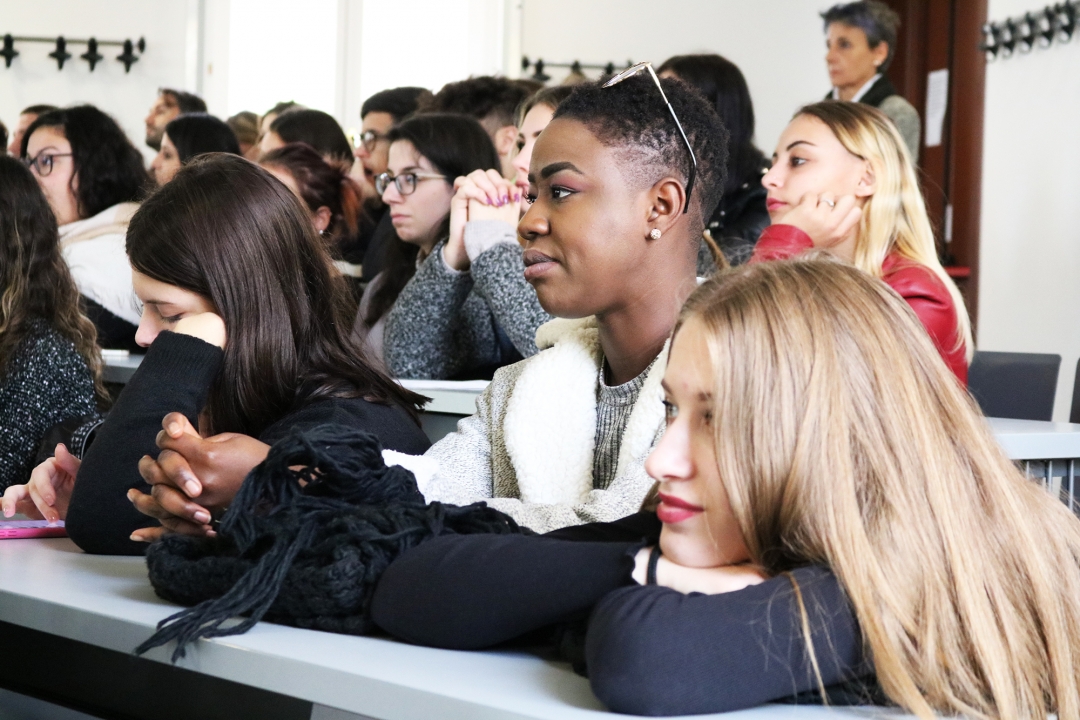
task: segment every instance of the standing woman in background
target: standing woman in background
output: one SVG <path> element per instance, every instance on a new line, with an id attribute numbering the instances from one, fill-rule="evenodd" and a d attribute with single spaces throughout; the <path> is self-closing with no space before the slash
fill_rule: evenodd
<path id="1" fill-rule="evenodd" d="M 163 133 L 159 152 L 150 165 L 150 170 L 160 188 L 172 179 L 182 166 L 198 155 L 211 152 L 222 152 L 241 155 L 239 143 L 233 131 L 226 123 L 211 115 L 203 113 L 193 113 L 179 116 L 167 124 Z"/>
<path id="2" fill-rule="evenodd" d="M 149 176 L 144 168 L 142 156 L 111 117 L 90 104 L 43 113 L 29 126 L 24 137 L 20 154 L 30 166 L 52 209 L 59 227 L 60 247 L 84 301 L 86 312 L 97 328 L 98 340 L 102 347 L 137 349 L 134 338 L 140 315 L 136 302 L 124 243 L 127 226 L 148 184 Z"/>
<path id="3" fill-rule="evenodd" d="M 773 222 L 762 234 L 750 262 L 788 258 L 815 247 L 829 251 L 884 282 L 905 298 L 927 330 L 944 359 L 961 383 L 965 385 L 973 345 L 970 322 L 962 296 L 940 262 L 933 233 L 911 159 L 894 124 L 882 112 L 863 104 L 827 100 L 801 108 L 780 137 L 771 168 L 762 181 L 768 192 L 768 209 Z"/>
<path id="4" fill-rule="evenodd" d="M 828 71 L 833 87 L 826 99 L 860 102 L 878 108 L 894 122 L 911 155 L 912 162 L 918 164 L 921 126 L 918 112 L 906 99 L 899 95 L 885 74 L 894 57 L 900 20 L 898 13 L 879 0 L 862 0 L 836 5 L 821 14 L 825 24 L 828 51 L 826 57 Z"/>
<path id="5" fill-rule="evenodd" d="M 720 203 L 707 223 L 705 235 L 716 244 L 730 266 L 745 263 L 751 256 L 757 239 L 770 221 L 766 206 L 766 192 L 760 181 L 769 166 L 767 158 L 754 144 L 755 118 L 751 97 L 745 78 L 737 66 L 721 56 L 713 54 L 679 55 L 668 59 L 658 69 L 659 77 L 674 77 L 688 83 L 702 94 L 714 107 L 730 134 L 728 175 Z M 703 243 L 699 252 L 698 275 L 707 276 L 716 270 L 716 263 L 708 243 Z"/>
<path id="6" fill-rule="evenodd" d="M 0 157 L 0 344 L 0 490 L 27 481 L 39 445 L 46 431 L 56 423 L 96 413 L 96 399 L 106 397 L 100 382 L 101 363 L 94 325 L 80 312 L 78 291 L 61 254 L 55 217 L 30 171 L 14 158 Z"/>

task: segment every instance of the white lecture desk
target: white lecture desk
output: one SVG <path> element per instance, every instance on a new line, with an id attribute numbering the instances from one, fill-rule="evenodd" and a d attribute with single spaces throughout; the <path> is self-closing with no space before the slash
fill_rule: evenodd
<path id="1" fill-rule="evenodd" d="M 589 690 L 588 683 L 563 664 L 519 651 L 460 652 L 417 647 L 380 638 L 346 636 L 261 623 L 244 635 L 197 642 L 175 670 L 167 665 L 169 649 L 156 649 L 142 661 L 127 654 L 151 634 L 156 623 L 178 609 L 155 596 L 148 582 L 143 558 L 85 556 L 68 539 L 0 540 L 0 622 L 5 632 L 1 664 L 22 662 L 18 648 L 33 642 L 39 648 L 55 637 L 79 643 L 74 652 L 62 644 L 50 652 L 50 668 L 59 668 L 68 657 L 121 668 L 97 683 L 109 686 L 119 696 L 146 692 L 158 706 L 153 720 L 197 715 L 169 715 L 183 709 L 185 698 L 165 699 L 169 687 L 183 686 L 201 718 L 218 717 L 212 711 L 231 702 L 229 693 L 244 695 L 253 717 L 268 718 L 265 702 L 276 711 L 274 716 L 323 720 L 374 718 L 391 720 L 541 718 L 576 720 L 609 717 Z M 896 716 L 890 711 L 866 708 L 828 711 L 820 708 L 773 705 L 723 716 L 744 720 L 811 720 L 832 718 Z M 78 704 L 66 691 L 79 690 L 77 681 L 65 680 L 49 700 Z M 82 710 L 102 712 L 101 706 L 82 700 Z M 219 682 L 215 687 L 200 687 L 199 678 Z M 33 631 L 26 640 L 9 629 Z M 7 667 L 0 675 L 0 684 L 11 674 Z M 73 670 L 92 673 L 97 670 L 87 666 Z"/>

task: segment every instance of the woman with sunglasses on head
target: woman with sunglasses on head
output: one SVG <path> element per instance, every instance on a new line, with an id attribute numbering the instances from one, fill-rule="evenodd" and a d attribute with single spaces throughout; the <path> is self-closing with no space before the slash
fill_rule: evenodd
<path id="1" fill-rule="evenodd" d="M 97 414 L 96 400 L 106 398 L 100 382 L 101 363 L 94 326 L 80 311 L 79 294 L 60 251 L 56 220 L 48 203 L 30 171 L 14 158 L 0 156 L 0 286 L 3 290 L 0 305 L 0 419 L 0 492 L 13 484 L 27 482 L 38 447 L 49 428 L 63 422 Z"/>
<path id="2" fill-rule="evenodd" d="M 535 140 L 550 121 L 559 103 L 569 95 L 573 88 L 562 86 L 542 90 L 525 101 L 519 109 L 517 151 L 512 161 L 517 176 L 512 180 L 505 179 L 496 169 L 478 170 L 455 179 L 449 219 L 449 235 L 442 249 L 443 264 L 439 273 L 428 273 L 426 285 L 415 285 L 415 293 L 440 293 L 447 301 L 423 307 L 424 323 L 417 323 L 405 310 L 405 305 L 391 314 L 391 332 L 409 332 L 409 341 L 400 343 L 405 351 L 396 356 L 393 368 L 404 377 L 444 377 L 455 371 L 456 358 L 463 351 L 458 345 L 447 340 L 452 324 L 470 295 L 463 294 L 454 287 L 472 285 L 475 293 L 485 301 L 513 346 L 506 354 L 506 360 L 532 356 L 537 352 L 535 337 L 537 328 L 549 319 L 526 280 L 516 225 L 527 209 L 528 168 Z"/>
<path id="3" fill-rule="evenodd" d="M 388 449 L 420 455 L 429 445 L 416 418 L 420 396 L 408 392 L 371 366 L 349 332 L 352 306 L 305 209 L 287 188 L 260 167 L 236 155 L 212 154 L 193 161 L 143 205 L 132 220 L 126 240 L 137 293 L 144 305 L 137 341 L 149 351 L 79 462 L 64 451 L 35 469 L 29 485 L 9 488 L 2 501 L 5 515 L 18 511 L 52 520 L 66 518 L 69 536 L 84 550 L 95 553 L 138 554 L 146 547 L 132 539 L 150 540 L 164 529 L 138 511 L 145 508 L 171 529 L 210 532 L 210 510 L 221 510 L 217 488 L 202 486 L 189 474 L 187 486 L 199 503 L 191 528 L 170 522 L 169 506 L 139 492 L 150 490 L 140 477 L 140 463 L 167 462 L 168 453 L 159 453 L 154 441 L 161 430 L 180 448 L 210 448 L 242 480 L 265 456 L 271 443 L 295 429 L 341 423 L 369 430 Z M 226 493 L 231 500 L 240 483 Z"/>
<path id="4" fill-rule="evenodd" d="M 536 327 L 547 317 L 526 285 L 496 286 L 485 282 L 488 278 L 512 276 L 514 258 L 520 263 L 520 247 L 492 257 L 493 272 L 476 276 L 453 269 L 445 258 L 446 237 L 454 232 L 452 206 L 455 179 L 475 171 L 496 170 L 501 166 L 492 142 L 478 121 L 463 115 L 436 113 L 414 116 L 391 129 L 387 171 L 376 180 L 400 241 L 392 249 L 398 258 L 370 285 L 361 304 L 357 328 L 374 352 L 381 341 L 386 368 L 393 377 L 437 379 L 490 376 L 494 369 L 520 359 L 519 343 L 527 348 Z"/>
<path id="5" fill-rule="evenodd" d="M 905 302 L 882 283 L 836 259 L 823 257 L 745 266 L 719 273 L 687 300 L 674 335 L 664 379 L 667 430 L 645 465 L 658 484 L 659 508 L 614 522 L 564 529 L 546 536 L 444 536 L 405 552 L 383 573 L 372 601 L 372 618 L 379 627 L 408 642 L 454 649 L 481 649 L 519 638 L 548 638 L 587 675 L 597 697 L 613 712 L 645 715 L 690 715 L 725 712 L 767 703 L 894 705 L 919 717 L 1080 718 L 1080 519 L 1009 460 L 969 396 L 959 387 Z"/>
<path id="6" fill-rule="evenodd" d="M 966 385 L 968 366 L 973 348 L 970 323 L 962 297 L 938 258 L 935 240 L 910 156 L 893 123 L 879 111 L 867 105 L 827 100 L 801 108 L 781 135 L 771 168 L 762 181 L 768 192 L 767 204 L 773 224 L 764 231 L 756 247 L 752 261 L 786 258 L 816 247 L 843 258 L 869 274 L 882 279 L 908 301 L 959 381 Z"/>
<path id="7" fill-rule="evenodd" d="M 30 166 L 49 202 L 58 223 L 61 249 L 83 298 L 87 314 L 97 327 L 99 344 L 108 348 L 137 349 L 133 336 L 140 317 L 132 290 L 130 267 L 123 247 L 127 225 L 148 185 L 149 177 L 144 169 L 142 156 L 113 119 L 93 106 L 83 105 L 43 113 L 29 126 L 23 139 L 21 155 Z"/>
<path id="8" fill-rule="evenodd" d="M 426 499 L 463 505 L 482 500 L 536 531 L 623 517 L 639 509 L 653 483 L 645 471 L 643 462 L 664 428 L 659 384 L 663 373 L 662 351 L 675 324 L 679 307 L 696 286 L 696 257 L 704 222 L 719 200 L 726 164 L 726 131 L 714 110 L 684 83 L 635 74 L 644 66 L 628 70 L 629 78 L 606 89 L 593 85 L 578 86 L 535 141 L 529 175 L 532 203 L 518 227 L 525 244 L 525 272 L 544 309 L 557 317 L 537 331 L 538 354 L 499 370 L 477 402 L 477 411 L 426 453 L 429 469 L 417 476 Z M 184 463 L 148 463 L 144 474 L 163 493 L 180 495 L 188 477 L 227 475 L 231 470 L 206 454 L 183 452 Z M 413 170 L 433 174 L 438 167 L 411 149 L 393 143 L 390 166 L 400 174 Z M 416 185 L 433 185 L 448 205 L 452 191 L 447 180 L 432 178 Z M 194 525 L 190 508 L 180 508 L 176 521 Z M 413 219 L 398 218 L 401 231 L 412 227 Z M 492 149 L 488 168 L 497 167 Z"/>
<path id="9" fill-rule="evenodd" d="M 233 131 L 226 123 L 211 115 L 204 113 L 188 113 L 180 116 L 169 122 L 163 131 L 159 151 L 150 165 L 150 171 L 159 187 L 164 185 L 172 179 L 182 166 L 198 155 L 210 152 L 222 152 L 240 155 L 240 145 Z"/>

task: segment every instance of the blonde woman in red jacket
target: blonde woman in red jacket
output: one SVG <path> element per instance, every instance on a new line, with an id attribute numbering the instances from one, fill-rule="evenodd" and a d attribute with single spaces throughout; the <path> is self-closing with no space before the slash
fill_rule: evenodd
<path id="1" fill-rule="evenodd" d="M 892 122 L 878 110 L 866 105 L 836 101 L 825 101 L 803 107 L 784 130 L 773 157 L 773 165 L 762 181 L 768 191 L 767 206 L 773 224 L 761 234 L 751 262 L 788 258 L 813 248 L 828 250 L 888 284 L 906 300 L 922 322 L 941 355 L 962 384 L 966 384 L 968 365 L 973 348 L 969 318 L 958 289 L 940 264 L 932 231 L 908 150 Z"/>

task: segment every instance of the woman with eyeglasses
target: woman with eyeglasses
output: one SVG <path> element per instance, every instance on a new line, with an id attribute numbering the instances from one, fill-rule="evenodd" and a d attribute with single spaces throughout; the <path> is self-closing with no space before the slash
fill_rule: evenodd
<path id="1" fill-rule="evenodd" d="M 512 276 L 515 258 L 520 265 L 520 248 L 498 256 L 490 274 L 471 274 L 449 267 L 442 251 L 450 234 L 455 180 L 476 170 L 497 170 L 501 165 L 489 136 L 477 120 L 461 115 L 434 113 L 415 116 L 394 127 L 389 134 L 388 171 L 375 180 L 400 242 L 391 248 L 397 258 L 370 285 L 361 304 L 357 327 L 374 353 L 381 343 L 387 369 L 393 377 L 438 379 L 489 376 L 493 370 L 522 357 L 512 338 L 530 335 L 543 320 L 532 320 L 538 315 L 546 319 L 532 292 L 524 283 L 495 289 L 488 279 Z"/>
<path id="2" fill-rule="evenodd" d="M 816 247 L 841 257 L 872 276 L 882 279 L 908 301 L 959 381 L 965 385 L 973 345 L 969 318 L 961 294 L 941 263 L 911 157 L 895 126 L 884 114 L 868 105 L 829 100 L 802 107 L 782 134 L 773 157 L 773 166 L 763 178 L 772 225 L 765 229 L 757 245 L 751 262 L 789 257 Z"/>
<path id="3" fill-rule="evenodd" d="M 96 401 L 106 397 L 100 381 L 101 363 L 94 325 L 80 312 L 78 291 L 59 248 L 56 218 L 31 172 L 16 159 L 0 155 L 0 288 L 4 288 L 0 312 L 0 433 L 0 491 L 28 480 L 38 447 L 49 428 L 59 423 L 97 414 Z"/>
<path id="4" fill-rule="evenodd" d="M 148 354 L 83 453 L 71 447 L 81 461 L 63 448 L 33 471 L 29 484 L 9 487 L 2 500 L 5 516 L 17 511 L 51 520 L 66 519 L 69 537 L 87 553 L 142 554 L 145 542 L 169 530 L 209 533 L 212 514 L 226 506 L 249 471 L 266 457 L 270 444 L 295 430 L 327 424 L 346 424 L 376 434 L 383 448 L 419 455 L 430 445 L 416 418 L 421 397 L 404 389 L 373 367 L 350 334 L 352 305 L 342 278 L 334 272 L 323 242 L 316 234 L 307 211 L 284 185 L 254 163 L 230 154 L 210 154 L 194 160 L 144 203 L 130 223 L 127 245 L 137 293 L 144 306 L 137 340 Z M 237 483 L 224 488 L 206 473 L 187 474 L 190 499 L 144 495 L 151 490 L 140 476 L 140 465 L 175 462 L 177 451 L 207 448 L 229 468 Z M 190 524 L 172 519 L 181 507 L 192 512 Z M 156 445 L 160 432 L 175 449 L 166 451 Z"/>
<path id="5" fill-rule="evenodd" d="M 516 178 L 506 179 L 496 170 L 477 170 L 454 181 L 455 194 L 451 203 L 448 238 L 441 251 L 445 267 L 453 272 L 430 276 L 429 283 L 444 286 L 443 295 L 455 284 L 471 281 L 488 304 L 518 354 L 528 358 L 536 353 L 535 335 L 538 327 L 549 319 L 526 280 L 516 226 L 527 209 L 528 167 L 536 139 L 551 120 L 560 102 L 570 95 L 572 87 L 559 86 L 542 90 L 526 100 L 518 110 L 518 131 L 517 150 L 511 162 L 516 171 Z M 455 292 L 444 302 L 424 307 L 424 324 L 413 323 L 414 318 L 399 317 L 399 310 L 391 315 L 391 332 L 409 330 L 414 345 L 405 349 L 395 357 L 403 372 L 413 373 L 418 377 L 443 377 L 448 368 L 453 368 L 461 348 L 445 341 L 446 328 L 470 296 Z"/>
<path id="6" fill-rule="evenodd" d="M 226 123 L 211 115 L 204 113 L 188 113 L 179 116 L 166 125 L 162 135 L 159 151 L 150 165 L 150 170 L 159 188 L 169 182 L 179 170 L 182 165 L 199 155 L 211 152 L 222 152 L 240 155 L 240 145 L 233 131 Z"/>
<path id="7" fill-rule="evenodd" d="M 59 227 L 61 249 L 85 303 L 87 314 L 97 327 L 99 344 L 107 348 L 137 349 L 134 337 L 140 314 L 135 301 L 124 244 L 127 225 L 149 183 L 142 156 L 113 119 L 90 104 L 45 112 L 29 126 L 23 139 L 21 153 L 48 199 Z"/>
<path id="8" fill-rule="evenodd" d="M 490 648 L 525 636 L 534 647 L 546 639 L 587 676 L 598 699 L 614 712 L 654 716 L 721 713 L 777 701 L 805 705 L 894 705 L 917 717 L 1080 718 L 1080 522 L 1066 506 L 1008 460 L 971 398 L 959 387 L 904 301 L 882 283 L 830 256 L 742 266 L 719 273 L 688 298 L 673 337 L 663 383 L 666 431 L 645 464 L 657 487 L 658 508 L 611 522 L 564 529 L 548 535 L 462 535 L 437 538 L 401 554 L 381 576 L 372 601 L 372 619 L 380 628 L 408 642 L 457 650 Z"/>

